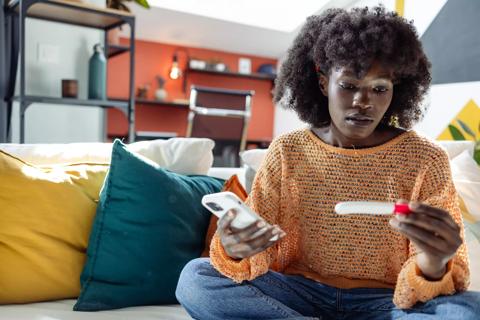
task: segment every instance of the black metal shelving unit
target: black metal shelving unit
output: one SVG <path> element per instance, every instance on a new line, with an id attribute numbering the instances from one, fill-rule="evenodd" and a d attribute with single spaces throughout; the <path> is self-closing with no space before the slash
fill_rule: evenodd
<path id="1" fill-rule="evenodd" d="M 5 14 L 3 9 L 5 2 L 4 0 L 0 0 L 0 142 L 7 142 L 7 105 L 4 99 L 6 95 L 7 87 L 7 76 L 6 53 L 6 33 Z"/>
<path id="2" fill-rule="evenodd" d="M 127 46 L 117 45 L 110 45 L 108 46 L 107 57 L 110 58 L 129 51 L 131 49 Z"/>
<path id="3" fill-rule="evenodd" d="M 129 142 L 133 142 L 135 137 L 134 69 L 135 47 L 135 16 L 129 13 L 117 10 L 100 8 L 81 3 L 62 0 L 12 0 L 5 6 L 1 7 L 5 16 L 5 36 L 3 53 L 6 64 L 7 84 L 2 103 L 6 104 L 7 122 L 4 129 L 0 123 L 1 132 L 0 139 L 5 136 L 4 140 L 8 141 L 10 128 L 12 107 L 14 101 L 18 101 L 20 106 L 20 142 L 24 144 L 25 136 L 25 111 L 33 103 L 64 104 L 72 106 L 85 106 L 120 109 L 126 116 L 128 120 L 128 128 Z M 97 29 L 105 31 L 104 40 L 106 56 L 111 57 L 126 52 L 130 53 L 129 97 L 127 101 L 109 100 L 93 100 L 47 97 L 27 95 L 25 91 L 25 21 L 27 17 Z M 129 46 L 109 46 L 107 40 L 107 31 L 126 24 L 130 26 L 130 40 Z M 20 66 L 19 75 L 19 96 L 14 96 L 15 84 L 18 62 Z"/>

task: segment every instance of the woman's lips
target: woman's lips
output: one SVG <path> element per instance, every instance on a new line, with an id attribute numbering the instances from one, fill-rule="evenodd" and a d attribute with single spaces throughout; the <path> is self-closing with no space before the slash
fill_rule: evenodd
<path id="1" fill-rule="evenodd" d="M 366 127 L 370 126 L 373 122 L 374 121 L 372 118 L 364 116 L 347 116 L 346 118 L 346 122 L 351 125 L 362 127 Z"/>

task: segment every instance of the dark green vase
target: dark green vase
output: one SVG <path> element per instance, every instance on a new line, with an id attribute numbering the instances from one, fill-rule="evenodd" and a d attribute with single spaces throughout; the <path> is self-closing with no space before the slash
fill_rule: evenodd
<path id="1" fill-rule="evenodd" d="M 88 98 L 91 99 L 106 100 L 106 59 L 104 55 L 102 46 L 99 44 L 95 44 L 94 49 L 94 53 L 89 60 L 89 71 L 88 94 Z"/>

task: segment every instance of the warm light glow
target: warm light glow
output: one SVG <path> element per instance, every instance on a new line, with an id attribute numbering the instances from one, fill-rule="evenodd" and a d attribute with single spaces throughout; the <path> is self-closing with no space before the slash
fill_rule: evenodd
<path id="1" fill-rule="evenodd" d="M 170 76 L 170 78 L 175 80 L 179 78 L 180 77 L 182 73 L 181 70 L 178 65 L 178 62 L 174 61 L 173 63 L 172 61 L 172 65 L 169 76 Z"/>

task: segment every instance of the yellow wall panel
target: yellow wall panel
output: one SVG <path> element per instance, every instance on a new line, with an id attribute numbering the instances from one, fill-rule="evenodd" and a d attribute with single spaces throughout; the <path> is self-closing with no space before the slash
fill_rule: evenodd
<path id="1" fill-rule="evenodd" d="M 469 100 L 463 108 L 455 117 L 450 123 L 459 129 L 464 135 L 467 140 L 473 140 L 473 138 L 464 132 L 456 121 L 456 119 L 459 119 L 468 125 L 473 132 L 477 135 L 478 140 L 480 137 L 479 127 L 480 123 L 480 107 L 476 104 L 474 100 Z M 443 132 L 437 137 L 437 140 L 454 140 L 447 126 Z"/>
<path id="2" fill-rule="evenodd" d="M 404 15 L 405 0 L 396 0 L 395 3 L 395 11 L 396 11 L 398 15 L 403 17 Z"/>

